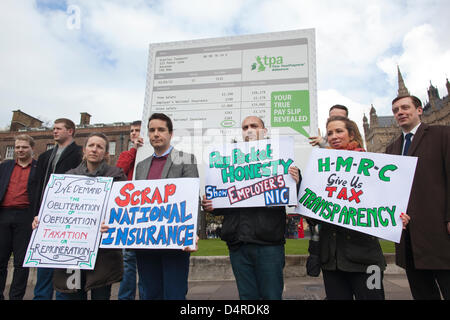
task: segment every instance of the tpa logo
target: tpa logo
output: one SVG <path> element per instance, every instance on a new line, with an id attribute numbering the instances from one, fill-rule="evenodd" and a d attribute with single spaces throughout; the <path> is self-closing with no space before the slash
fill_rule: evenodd
<path id="1" fill-rule="evenodd" d="M 265 71 L 266 67 L 271 68 L 275 66 L 279 67 L 279 66 L 283 64 L 283 58 L 282 56 L 274 57 L 270 57 L 266 56 L 262 57 L 260 56 L 256 56 L 256 62 L 252 64 L 251 68 L 252 72 L 253 70 L 257 69 L 258 72 Z"/>

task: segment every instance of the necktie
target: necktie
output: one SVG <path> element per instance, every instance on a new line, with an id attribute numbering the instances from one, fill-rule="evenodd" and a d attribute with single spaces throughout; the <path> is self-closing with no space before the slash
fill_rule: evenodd
<path id="1" fill-rule="evenodd" d="M 414 135 L 411 133 L 409 133 L 405 135 L 405 144 L 404 148 L 403 155 L 407 155 L 411 142 L 411 137 Z"/>

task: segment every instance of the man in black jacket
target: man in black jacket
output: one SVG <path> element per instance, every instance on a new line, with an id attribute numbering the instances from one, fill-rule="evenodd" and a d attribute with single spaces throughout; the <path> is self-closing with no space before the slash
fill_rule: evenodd
<path id="1" fill-rule="evenodd" d="M 212 200 L 206 200 L 205 195 L 202 201 L 203 209 L 217 215 L 223 215 L 224 217 L 221 233 L 221 239 L 227 242 L 233 271 L 241 300 L 281 300 L 284 286 L 283 273 L 285 262 L 285 254 L 284 250 L 286 221 L 286 210 L 284 206 L 241 208 L 213 209 Z M 242 123 L 242 134 L 244 141 L 263 140 L 267 131 L 262 120 L 255 116 L 248 116 Z M 299 186 L 301 179 L 300 170 L 292 165 L 288 171 Z"/>
<path id="2" fill-rule="evenodd" d="M 48 181 L 52 173 L 63 174 L 79 165 L 82 160 L 82 147 L 77 145 L 74 140 L 75 130 L 75 124 L 69 119 L 61 118 L 54 121 L 53 134 L 55 143 L 55 147 L 41 154 L 38 159 L 34 184 L 36 189 L 34 194 L 33 209 L 34 215 L 38 215 L 43 195 Z M 51 300 L 53 296 L 53 268 L 38 268 L 36 285 L 34 291 L 34 300 Z"/>
<path id="3" fill-rule="evenodd" d="M 15 137 L 15 144 L 14 148 L 15 160 L 8 160 L 0 164 L 0 300 L 4 299 L 3 293 L 6 283 L 8 263 L 12 252 L 14 259 L 14 269 L 13 278 L 9 293 L 10 300 L 22 300 L 26 290 L 28 277 L 29 273 L 29 269 L 23 267 L 23 262 L 28 244 L 31 234 L 31 222 L 33 218 L 33 214 L 30 209 L 30 204 L 32 203 L 33 187 L 32 182 L 36 167 L 36 161 L 32 157 L 34 141 L 30 136 L 22 134 Z"/>

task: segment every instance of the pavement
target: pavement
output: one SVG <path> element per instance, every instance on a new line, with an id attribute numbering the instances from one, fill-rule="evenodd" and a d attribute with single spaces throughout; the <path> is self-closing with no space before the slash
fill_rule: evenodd
<path id="1" fill-rule="evenodd" d="M 209 281 L 191 280 L 189 283 L 189 288 L 187 298 L 189 300 L 239 300 L 238 291 L 234 280 Z M 285 287 L 283 295 L 283 300 L 324 300 L 325 294 L 322 276 L 316 277 L 303 276 L 301 277 L 291 277 L 285 278 Z M 391 274 L 385 274 L 383 282 L 386 300 L 412 300 L 407 279 L 404 272 L 398 271 Z M 25 295 L 24 300 L 31 300 L 33 297 L 34 284 L 29 283 Z M 119 285 L 118 283 L 112 286 L 112 293 L 111 300 L 117 300 L 117 296 Z M 9 291 L 9 285 L 7 285 L 5 292 L 6 299 Z"/>

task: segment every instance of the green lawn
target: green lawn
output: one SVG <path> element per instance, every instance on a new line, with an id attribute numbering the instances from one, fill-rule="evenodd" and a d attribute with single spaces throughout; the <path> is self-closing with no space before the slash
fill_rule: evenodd
<path id="1" fill-rule="evenodd" d="M 199 240 L 199 250 L 191 255 L 195 256 L 224 256 L 228 255 L 228 249 L 224 241 L 217 239 L 209 239 L 205 240 Z M 288 255 L 303 255 L 308 254 L 307 250 L 308 246 L 308 240 L 302 239 L 299 240 L 295 239 L 287 239 L 286 243 L 285 252 Z M 381 240 L 380 241 L 381 246 L 384 253 L 394 253 L 395 251 L 394 243 L 389 241 Z"/>

